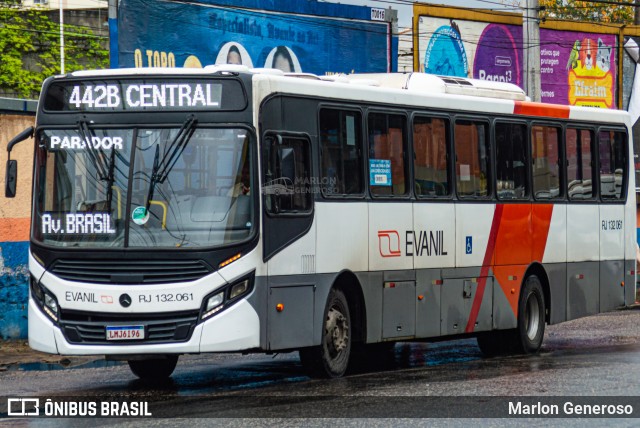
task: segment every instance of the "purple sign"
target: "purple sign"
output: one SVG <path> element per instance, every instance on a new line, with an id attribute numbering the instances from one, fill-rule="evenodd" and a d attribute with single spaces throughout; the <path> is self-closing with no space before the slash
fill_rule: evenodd
<path id="1" fill-rule="evenodd" d="M 558 104 L 578 105 L 611 108 L 615 107 L 616 64 L 615 55 L 616 35 L 570 32 L 541 29 L 540 33 L 541 43 L 541 89 L 542 101 Z"/>
<path id="2" fill-rule="evenodd" d="M 522 36 L 522 28 L 518 26 L 505 25 L 499 24 L 488 24 L 480 36 L 477 49 L 475 55 L 473 69 L 473 77 L 478 79 L 505 82 L 515 84 L 521 87 L 523 86 L 522 75 L 522 63 L 521 56 Z"/>

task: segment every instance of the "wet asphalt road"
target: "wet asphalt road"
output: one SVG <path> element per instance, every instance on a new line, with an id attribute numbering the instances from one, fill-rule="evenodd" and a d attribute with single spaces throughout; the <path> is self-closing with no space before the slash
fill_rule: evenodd
<path id="1" fill-rule="evenodd" d="M 293 418 L 373 417 L 424 416 L 424 412 L 411 412 L 432 397 L 451 397 L 450 406 L 461 406 L 461 415 L 470 416 L 468 406 L 490 406 L 495 404 L 481 397 L 496 396 L 640 396 L 640 310 L 633 309 L 604 314 L 547 327 L 543 348 L 539 355 L 483 358 L 474 339 L 434 343 L 398 343 L 388 361 L 358 368 L 349 377 L 333 380 L 315 380 L 308 377 L 299 363 L 297 353 L 274 355 L 195 355 L 182 357 L 171 380 L 162 383 L 148 384 L 135 379 L 126 364 L 100 361 L 82 366 L 63 369 L 59 366 L 39 365 L 16 366 L 0 374 L 0 395 L 94 397 L 99 400 L 124 399 L 156 402 L 155 416 L 188 417 L 263 417 L 276 419 L 252 419 L 252 425 L 271 425 L 267 420 L 279 426 L 323 425 L 324 419 L 289 419 Z M 389 419 L 342 419 L 348 424 L 389 426 Z M 607 420 L 592 425 L 640 426 L 640 421 L 627 419 Z M 136 425 L 141 422 L 107 419 L 93 419 L 91 425 Z M 67 426 L 69 421 L 55 419 L 46 421 L 33 421 L 28 425 Z M 436 425 L 469 425 L 472 420 L 435 419 Z M 170 426 L 177 420 L 147 419 L 143 425 Z M 416 425 L 419 419 L 393 419 L 392 425 Z M 579 421 L 551 420 L 551 426 L 567 426 Z M 505 419 L 482 420 L 483 425 L 504 425 Z M 86 418 L 70 421 L 77 426 L 86 426 Z M 189 426 L 199 426 L 200 419 L 187 419 Z M 24 426 L 25 420 L 5 421 Z M 461 397 L 474 397 L 472 402 L 455 399 Z M 235 425 L 228 419 L 222 419 L 225 425 Z M 246 425 L 240 419 L 237 426 Z"/>

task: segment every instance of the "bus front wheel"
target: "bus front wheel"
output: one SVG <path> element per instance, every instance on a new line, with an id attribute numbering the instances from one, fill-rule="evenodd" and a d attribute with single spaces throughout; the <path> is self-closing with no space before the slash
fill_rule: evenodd
<path id="1" fill-rule="evenodd" d="M 334 288 L 330 291 L 325 309 L 322 330 L 322 341 L 320 346 L 300 349 L 299 353 L 302 364 L 312 376 L 332 378 L 341 377 L 346 371 L 349 361 L 351 349 L 351 334 L 352 336 L 350 313 L 347 299 L 342 291 Z"/>
<path id="2" fill-rule="evenodd" d="M 176 367 L 178 359 L 178 355 L 167 355 L 166 357 L 140 360 L 128 360 L 129 366 L 134 375 L 143 380 L 158 380 L 170 377 Z"/>

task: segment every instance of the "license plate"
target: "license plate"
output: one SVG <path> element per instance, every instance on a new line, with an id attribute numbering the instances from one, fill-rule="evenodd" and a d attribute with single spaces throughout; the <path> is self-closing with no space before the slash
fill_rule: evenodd
<path id="1" fill-rule="evenodd" d="M 144 326 L 106 326 L 106 340 L 135 340 L 144 339 Z"/>

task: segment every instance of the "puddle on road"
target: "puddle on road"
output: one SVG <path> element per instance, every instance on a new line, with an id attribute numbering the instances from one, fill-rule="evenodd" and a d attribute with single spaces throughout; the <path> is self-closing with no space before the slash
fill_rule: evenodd
<path id="1" fill-rule="evenodd" d="M 64 370 L 110 367 L 121 365 L 126 362 L 118 361 L 109 361 L 102 359 L 103 360 L 98 360 L 83 362 L 76 362 L 72 361 L 66 362 L 54 363 L 34 362 L 30 363 L 12 364 L 5 366 L 6 371 L 41 371 Z"/>

